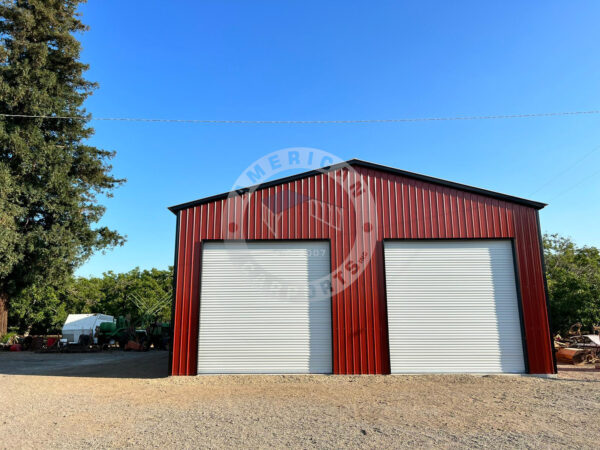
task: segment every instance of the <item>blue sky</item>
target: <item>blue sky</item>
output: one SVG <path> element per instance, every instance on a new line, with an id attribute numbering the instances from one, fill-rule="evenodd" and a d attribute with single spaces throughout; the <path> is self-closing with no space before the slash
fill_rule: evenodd
<path id="1" fill-rule="evenodd" d="M 141 1 L 91 0 L 79 9 L 91 30 L 82 36 L 82 60 L 92 65 L 87 76 L 101 85 L 85 106 L 95 117 L 138 117 L 203 119 L 298 120 L 427 117 L 568 111 L 600 109 L 599 3 L 594 1 L 464 2 L 220 1 Z M 600 193 L 600 115 L 568 117 L 415 123 L 343 125 L 212 125 L 118 122 L 92 122 L 97 134 L 90 141 L 99 147 L 118 151 L 113 163 L 114 174 L 129 181 L 103 202 L 108 208 L 102 223 L 128 235 L 126 246 L 92 257 L 77 273 L 84 276 L 140 268 L 164 268 L 173 263 L 175 217 L 165 208 L 171 205 L 229 190 L 246 167 L 266 154 L 288 147 L 314 147 L 346 159 L 357 158 L 549 203 L 541 213 L 542 230 L 571 236 L 579 244 L 600 245 L 598 197 Z"/>

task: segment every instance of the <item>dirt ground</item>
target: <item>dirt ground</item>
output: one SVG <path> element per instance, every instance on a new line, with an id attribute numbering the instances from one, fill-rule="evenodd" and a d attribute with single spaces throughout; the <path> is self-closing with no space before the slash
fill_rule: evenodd
<path id="1" fill-rule="evenodd" d="M 562 370 L 557 379 L 511 376 L 222 376 L 143 378 L 143 373 L 151 370 L 152 362 L 161 367 L 165 356 L 157 352 L 138 359 L 119 359 L 113 367 L 129 365 L 143 369 L 122 372 L 139 378 L 105 378 L 98 376 L 100 368 L 87 364 L 94 377 L 7 374 L 8 359 L 0 357 L 0 448 L 163 447 L 174 448 L 267 447 L 321 448 L 348 447 L 509 447 L 552 448 L 566 447 L 597 448 L 600 441 L 600 372 L 590 368 Z"/>

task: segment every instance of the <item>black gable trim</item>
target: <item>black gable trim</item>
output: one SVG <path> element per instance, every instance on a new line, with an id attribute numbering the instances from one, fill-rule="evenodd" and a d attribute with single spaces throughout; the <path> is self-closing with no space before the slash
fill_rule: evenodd
<path id="1" fill-rule="evenodd" d="M 356 159 L 351 160 L 333 165 L 270 181 L 241 189 L 203 198 L 196 200 L 172 206 L 168 208 L 171 212 L 176 213 L 180 210 L 227 198 L 229 196 L 236 193 L 241 194 L 250 191 L 262 189 L 314 176 L 323 173 L 334 171 L 347 166 L 356 166 L 394 174 L 446 187 L 476 194 L 526 206 L 539 210 L 545 207 L 545 203 L 538 202 L 497 192 L 492 191 L 411 172 Z"/>

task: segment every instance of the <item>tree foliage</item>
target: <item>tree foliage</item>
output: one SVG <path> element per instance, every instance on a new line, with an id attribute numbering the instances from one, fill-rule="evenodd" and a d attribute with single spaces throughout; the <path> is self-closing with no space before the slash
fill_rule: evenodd
<path id="1" fill-rule="evenodd" d="M 46 285 L 42 287 L 33 286 L 29 287 L 13 298 L 11 303 L 10 318 L 11 328 L 20 333 L 29 332 L 33 334 L 42 334 L 59 332 L 68 314 L 73 313 L 102 313 L 116 316 L 129 314 L 134 322 L 140 322 L 144 312 L 139 310 L 136 299 L 140 299 L 145 306 L 157 305 L 163 299 L 172 297 L 172 268 L 165 270 L 152 269 L 143 271 L 137 268 L 129 272 L 117 274 L 112 272 L 105 273 L 102 277 L 86 278 L 82 277 L 72 278 L 59 288 Z M 170 320 L 171 307 L 169 302 L 159 310 L 157 316 L 158 320 Z"/>
<path id="2" fill-rule="evenodd" d="M 554 332 L 566 333 L 570 326 L 576 322 L 582 322 L 584 329 L 591 331 L 593 325 L 600 323 L 600 250 L 595 247 L 579 247 L 574 244 L 571 239 L 554 234 L 550 236 L 546 234 L 543 239 L 550 303 L 550 319 Z"/>
<path id="3" fill-rule="evenodd" d="M 95 251 L 123 244 L 123 237 L 109 228 L 95 225 L 104 214 L 104 207 L 98 203 L 98 195 L 110 196 L 112 190 L 124 181 L 113 177 L 108 162 L 115 154 L 89 145 L 85 142 L 94 132 L 87 124 L 90 117 L 81 105 L 97 86 L 82 76 L 89 66 L 79 61 L 81 46 L 74 34 L 86 30 L 76 11 L 81 0 L 0 0 L 0 114 L 35 115 L 68 117 L 59 119 L 0 117 L 0 297 L 23 295 L 36 296 L 65 282 L 77 267 Z M 42 295 L 49 307 L 56 303 L 52 296 Z"/>

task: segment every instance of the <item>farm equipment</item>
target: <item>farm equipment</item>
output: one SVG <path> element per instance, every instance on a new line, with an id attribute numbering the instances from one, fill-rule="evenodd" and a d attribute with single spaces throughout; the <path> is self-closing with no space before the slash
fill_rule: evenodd
<path id="1" fill-rule="evenodd" d="M 146 330 L 135 326 L 131 322 L 129 316 L 120 316 L 114 321 L 101 324 L 98 331 L 98 344 L 103 348 L 118 344 L 122 348 L 126 350 L 130 349 L 139 350 L 148 350 L 150 343 Z"/>
<path id="2" fill-rule="evenodd" d="M 564 339 L 559 335 L 555 336 L 554 340 L 554 344 L 557 360 L 560 363 L 578 365 L 588 363 L 600 363 L 600 334 L 585 334 L 581 332 L 582 324 L 578 322 L 572 325 L 569 330 L 569 337 Z M 600 326 L 594 326 L 593 328 L 596 333 L 600 333 Z"/>
<path id="3" fill-rule="evenodd" d="M 137 308 L 139 313 L 139 318 L 137 322 L 133 323 L 130 316 L 120 316 L 115 320 L 110 323 L 104 323 L 99 326 L 98 343 L 103 347 L 114 345 L 118 343 L 119 347 L 125 350 L 146 351 L 152 346 L 156 349 L 164 349 L 168 347 L 170 338 L 170 324 L 166 322 L 159 322 L 156 318 L 163 309 L 168 306 L 171 301 L 171 296 L 170 294 L 157 301 L 153 299 L 144 299 L 134 295 L 130 297 Z"/>
<path id="4" fill-rule="evenodd" d="M 62 336 L 59 342 L 60 349 L 68 351 L 89 351 L 98 349 L 98 336 L 100 325 L 107 323 L 112 323 L 114 320 L 113 316 L 97 314 L 69 314 L 62 328 Z"/>
<path id="5" fill-rule="evenodd" d="M 156 322 L 151 324 L 147 329 L 150 341 L 154 348 L 163 350 L 168 348 L 169 343 L 171 335 L 170 328 L 170 323 L 166 322 Z"/>
<path id="6" fill-rule="evenodd" d="M 120 315 L 116 319 L 112 316 L 101 314 L 69 314 L 62 328 L 62 336 L 15 336 L 5 343 L 0 343 L 0 349 L 10 350 L 12 345 L 12 351 L 31 350 L 43 352 L 87 352 L 98 351 L 117 346 L 123 350 L 146 351 L 152 346 L 156 349 L 168 349 L 171 336 L 170 323 L 157 320 L 169 305 L 171 301 L 171 293 L 164 297 L 157 299 L 150 296 L 140 298 L 134 294 L 130 296 L 137 309 L 136 315 L 138 319 L 133 321 L 130 315 Z"/>
<path id="7" fill-rule="evenodd" d="M 100 324 L 98 332 L 98 343 L 102 346 L 109 346 L 117 344 L 123 348 L 130 338 L 131 333 L 130 330 L 131 329 L 130 322 L 125 316 L 119 316 L 115 321 Z"/>
<path id="8" fill-rule="evenodd" d="M 172 300 L 171 292 L 164 297 L 158 300 L 148 299 L 143 299 L 135 295 L 131 297 L 137 307 L 140 314 L 140 329 L 145 331 L 146 335 L 146 342 L 147 348 L 151 345 L 156 349 L 164 349 L 168 348 L 171 335 L 169 322 L 161 322 L 156 319 L 164 308 L 168 307 Z"/>

